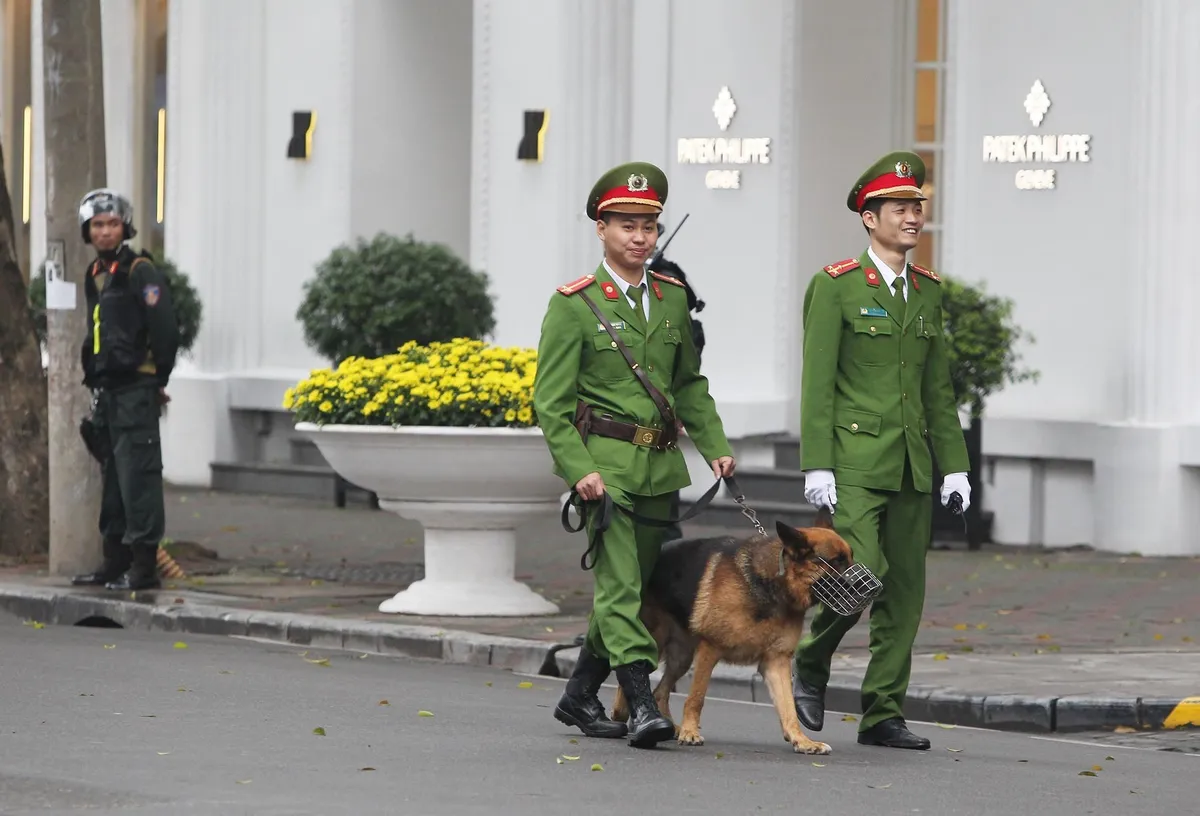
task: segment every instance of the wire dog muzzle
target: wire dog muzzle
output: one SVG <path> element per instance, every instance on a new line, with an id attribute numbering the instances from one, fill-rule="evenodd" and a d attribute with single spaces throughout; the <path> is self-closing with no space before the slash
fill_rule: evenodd
<path id="1" fill-rule="evenodd" d="M 815 561 L 821 573 L 811 586 L 812 597 L 840 616 L 850 617 L 864 610 L 882 591 L 882 582 L 862 563 L 853 563 L 841 573 L 823 558 L 817 557 Z"/>

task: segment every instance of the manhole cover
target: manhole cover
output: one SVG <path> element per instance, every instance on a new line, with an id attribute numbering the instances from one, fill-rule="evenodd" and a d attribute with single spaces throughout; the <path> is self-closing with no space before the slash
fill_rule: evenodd
<path id="1" fill-rule="evenodd" d="M 306 578 L 335 582 L 371 584 L 408 585 L 424 577 L 424 564 L 396 563 L 376 563 L 372 564 L 310 564 L 288 570 L 288 574 Z"/>

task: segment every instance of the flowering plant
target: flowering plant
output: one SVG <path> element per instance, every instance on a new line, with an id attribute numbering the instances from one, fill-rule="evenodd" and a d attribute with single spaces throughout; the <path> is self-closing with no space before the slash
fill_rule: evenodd
<path id="1" fill-rule="evenodd" d="M 325 424 L 397 426 L 502 427 L 536 427 L 532 403 L 534 377 L 536 372 L 536 350 L 516 347 L 496 347 L 477 340 L 460 338 L 447 342 L 433 342 L 425 346 L 411 340 L 392 354 L 376 358 L 348 357 L 334 369 L 319 369 L 285 393 L 283 407 L 293 412 L 298 421 Z"/>

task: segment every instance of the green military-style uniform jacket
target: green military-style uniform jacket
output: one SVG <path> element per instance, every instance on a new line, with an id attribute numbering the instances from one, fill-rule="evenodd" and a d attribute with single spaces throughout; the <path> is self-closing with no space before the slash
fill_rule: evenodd
<path id="1" fill-rule="evenodd" d="M 833 469 L 836 483 L 880 490 L 899 491 L 907 455 L 916 491 L 932 492 L 932 463 L 927 439 L 944 474 L 970 470 L 950 376 L 943 327 L 941 279 L 935 273 L 910 263 L 907 269 L 908 302 L 896 301 L 866 251 L 859 257 L 828 266 L 810 281 L 803 304 L 803 358 L 801 406 L 801 470 Z"/>
<path id="2" fill-rule="evenodd" d="M 681 450 L 655 449 L 591 433 L 584 444 L 573 422 L 578 401 L 592 405 L 596 415 L 655 429 L 663 428 L 663 416 L 589 306 L 577 294 L 586 293 L 611 323 L 651 382 L 662 392 L 706 461 L 733 455 L 705 378 L 701 373 L 692 335 L 686 293 L 681 281 L 658 273 L 647 273 L 649 309 L 645 330 L 623 291 L 602 263 L 594 273 L 560 287 L 551 297 L 541 329 L 533 404 L 555 464 L 555 471 L 572 487 L 587 474 L 598 471 L 606 484 L 637 496 L 665 495 L 692 483 Z"/>

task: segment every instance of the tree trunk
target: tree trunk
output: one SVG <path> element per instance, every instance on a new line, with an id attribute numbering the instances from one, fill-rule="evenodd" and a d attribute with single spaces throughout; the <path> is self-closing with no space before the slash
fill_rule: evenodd
<path id="1" fill-rule="evenodd" d="M 57 574 L 91 571 L 100 565 L 101 545 L 98 524 L 101 490 L 100 467 L 87 451 L 79 433 L 79 422 L 91 409 L 91 395 L 83 385 L 79 350 L 87 332 L 83 280 L 94 252 L 82 242 L 78 222 L 78 202 L 87 191 L 105 186 L 106 166 L 100 0 L 43 0 L 43 56 L 46 204 L 46 233 L 49 246 L 61 248 L 65 280 L 75 287 L 75 309 L 47 309 L 50 490 L 50 572 Z"/>
<path id="2" fill-rule="evenodd" d="M 0 555 L 23 557 L 47 552 L 49 543 L 47 389 L 40 348 L 29 307 L 26 283 L 16 260 L 14 218 L 4 171 L 3 148 L 0 144 Z"/>

